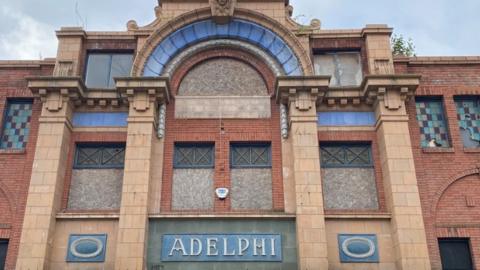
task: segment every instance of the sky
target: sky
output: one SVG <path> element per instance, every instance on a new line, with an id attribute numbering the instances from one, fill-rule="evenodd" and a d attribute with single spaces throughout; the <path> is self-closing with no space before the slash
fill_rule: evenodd
<path id="1" fill-rule="evenodd" d="M 480 0 L 349 0 L 290 0 L 290 4 L 294 6 L 294 17 L 304 23 L 309 23 L 312 18 L 321 19 L 323 29 L 342 29 L 361 28 L 368 24 L 384 23 L 394 28 L 395 32 L 413 40 L 416 47 L 417 56 L 465 56 L 480 55 Z M 154 9 L 158 0 L 3 0 L 0 6 L 0 60 L 35 60 L 47 57 L 55 57 L 57 43 L 55 32 L 63 26 L 81 26 L 90 31 L 105 31 L 126 30 L 126 23 L 131 19 L 136 20 L 140 26 L 147 24 L 154 20 Z"/>

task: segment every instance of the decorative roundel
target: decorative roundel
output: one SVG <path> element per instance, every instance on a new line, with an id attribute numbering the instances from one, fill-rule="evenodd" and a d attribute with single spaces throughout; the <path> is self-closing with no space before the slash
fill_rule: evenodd
<path id="1" fill-rule="evenodd" d="M 84 237 L 75 240 L 71 243 L 70 250 L 70 251 L 75 257 L 88 259 L 86 258 L 93 258 L 98 256 L 103 250 L 103 244 L 101 240 L 97 238 L 91 237 Z"/>
<path id="2" fill-rule="evenodd" d="M 376 250 L 375 245 L 373 241 L 367 238 L 363 237 L 357 237 L 359 236 L 355 237 L 352 237 L 345 240 L 342 244 L 342 251 L 348 256 L 352 258 L 359 259 L 364 259 L 370 257 L 374 255 Z"/>

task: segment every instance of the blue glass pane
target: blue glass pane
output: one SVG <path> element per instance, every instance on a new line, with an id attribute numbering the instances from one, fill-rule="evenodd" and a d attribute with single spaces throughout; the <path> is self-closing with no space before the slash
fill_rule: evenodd
<path id="1" fill-rule="evenodd" d="M 5 149 L 24 149 L 28 141 L 29 132 L 32 113 L 32 101 L 9 101 L 6 108 L 3 121 L 3 128 L 2 132 L 0 148 Z"/>
<path id="2" fill-rule="evenodd" d="M 375 116 L 374 112 L 319 112 L 318 115 L 318 124 L 321 126 L 371 126 L 375 125 Z"/>
<path id="3" fill-rule="evenodd" d="M 425 100 L 421 99 L 416 101 L 416 113 L 417 121 L 419 125 L 421 136 L 421 147 L 433 147 L 437 146 L 442 147 L 449 147 L 450 145 L 447 124 L 445 120 L 442 102 L 441 100 Z"/>

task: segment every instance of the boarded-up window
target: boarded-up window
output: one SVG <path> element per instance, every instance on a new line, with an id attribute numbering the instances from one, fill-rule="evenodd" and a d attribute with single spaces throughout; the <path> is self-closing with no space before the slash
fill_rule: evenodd
<path id="1" fill-rule="evenodd" d="M 120 208 L 122 186 L 123 180 L 123 173 L 125 154 L 125 146 L 122 144 L 101 144 L 95 145 L 85 144 L 81 144 L 76 146 L 74 165 L 68 202 L 68 209 L 77 210 L 116 210 Z"/>
<path id="2" fill-rule="evenodd" d="M 270 143 L 233 143 L 230 149 L 231 175 L 232 195 L 231 193 L 232 204 L 232 208 L 236 210 L 268 210 L 272 208 L 272 189 L 271 148 Z"/>
<path id="3" fill-rule="evenodd" d="M 215 161 L 214 156 L 215 151 L 214 144 L 208 143 L 176 143 L 174 149 L 174 163 L 172 195 L 172 210 L 206 210 L 213 209 L 214 201 L 214 165 Z"/>
<path id="4" fill-rule="evenodd" d="M 361 58 L 359 52 L 330 52 L 326 53 L 318 54 L 314 56 L 315 75 L 322 75 L 331 76 L 330 86 L 334 87 L 357 86 L 361 84 L 363 78 Z"/>
<path id="5" fill-rule="evenodd" d="M 327 143 L 320 146 L 324 203 L 326 209 L 344 210 L 353 210 L 357 209 L 368 210 L 378 209 L 378 201 L 374 166 L 373 161 L 371 145 L 367 143 Z"/>

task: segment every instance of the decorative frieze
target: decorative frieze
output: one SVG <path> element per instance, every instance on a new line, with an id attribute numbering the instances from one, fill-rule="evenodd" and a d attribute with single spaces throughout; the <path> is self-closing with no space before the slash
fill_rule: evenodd
<path id="1" fill-rule="evenodd" d="M 210 0 L 210 4 L 212 13 L 212 16 L 215 22 L 219 24 L 224 24 L 228 23 L 233 15 L 237 0 Z"/>

